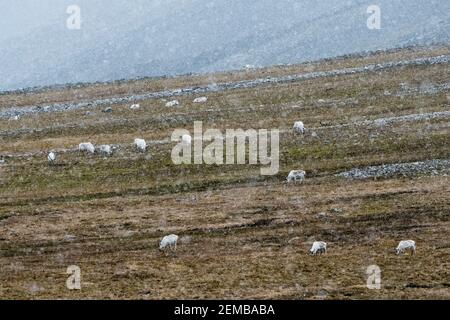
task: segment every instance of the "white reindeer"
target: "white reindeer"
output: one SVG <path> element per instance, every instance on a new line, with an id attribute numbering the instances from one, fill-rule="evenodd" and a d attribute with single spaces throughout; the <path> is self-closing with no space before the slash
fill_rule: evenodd
<path id="1" fill-rule="evenodd" d="M 87 152 L 93 154 L 95 153 L 95 148 L 93 144 L 89 142 L 85 143 L 80 143 L 79 146 L 79 151 L 83 152 Z"/>
<path id="2" fill-rule="evenodd" d="M 143 139 L 136 138 L 134 141 L 134 145 L 139 151 L 144 152 L 146 151 L 147 145 L 145 140 Z"/>
<path id="3" fill-rule="evenodd" d="M 302 170 L 291 170 L 287 178 L 287 182 L 289 183 L 294 182 L 303 182 L 305 179 L 306 172 Z"/>
<path id="4" fill-rule="evenodd" d="M 48 153 L 47 159 L 49 164 L 54 164 L 56 161 L 56 154 L 53 152 L 49 152 L 51 153 Z"/>
<path id="5" fill-rule="evenodd" d="M 406 251 L 404 250 L 409 250 L 413 253 L 411 254 L 415 254 L 416 250 L 416 245 L 415 241 L 411 240 L 403 240 L 401 241 L 400 241 L 396 249 L 396 253 L 398 256 L 401 252 L 402 254 Z"/>
<path id="6" fill-rule="evenodd" d="M 297 121 L 296 123 L 295 121 L 293 128 L 295 132 L 303 134 L 305 133 L 305 129 L 304 125 L 302 121 Z"/>
<path id="7" fill-rule="evenodd" d="M 314 241 L 314 242 L 310 250 L 310 254 L 313 255 L 324 253 L 326 253 L 326 250 L 327 246 L 326 242 L 320 241 Z"/>
<path id="8" fill-rule="evenodd" d="M 100 145 L 99 150 L 100 153 L 104 155 L 107 155 L 108 156 L 112 154 L 112 149 L 110 145 Z"/>
<path id="9" fill-rule="evenodd" d="M 172 251 L 176 251 L 178 238 L 179 238 L 178 236 L 174 234 L 169 234 L 171 235 L 164 236 L 161 241 L 159 246 L 159 250 L 163 250 L 167 248 L 167 247 Z"/>

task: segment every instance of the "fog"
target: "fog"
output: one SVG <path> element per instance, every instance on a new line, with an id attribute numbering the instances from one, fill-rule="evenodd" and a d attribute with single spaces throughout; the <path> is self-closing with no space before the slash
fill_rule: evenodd
<path id="1" fill-rule="evenodd" d="M 366 23 L 368 17 L 367 8 L 373 1 L 310 0 L 306 1 L 290 0 L 217 0 L 213 2 L 194 0 L 171 0 L 159 1 L 137 0 L 80 0 L 76 1 L 56 0 L 1 0 L 0 9 L 0 91 L 25 87 L 80 82 L 105 81 L 126 78 L 183 74 L 238 69 L 247 64 L 262 66 L 286 63 L 295 63 L 357 52 L 392 48 L 417 44 L 424 45 L 449 41 L 450 27 L 450 1 L 432 0 L 393 1 L 381 0 L 377 2 L 381 9 L 381 30 L 368 30 Z M 81 10 L 81 30 L 71 30 L 66 27 L 66 21 L 70 15 L 66 13 L 67 6 L 77 4 Z"/>

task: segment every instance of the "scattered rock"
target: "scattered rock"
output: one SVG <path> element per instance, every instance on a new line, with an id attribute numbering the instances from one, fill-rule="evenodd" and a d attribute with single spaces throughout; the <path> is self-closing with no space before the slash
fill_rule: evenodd
<path id="1" fill-rule="evenodd" d="M 22 262 L 11 262 L 9 267 L 10 269 L 10 271 L 15 272 L 20 272 L 24 270 L 25 270 L 25 268 Z"/>
<path id="2" fill-rule="evenodd" d="M 184 236 L 180 238 L 180 243 L 183 244 L 187 244 L 191 243 L 192 239 L 192 237 L 190 236 Z"/>
<path id="3" fill-rule="evenodd" d="M 126 266 L 118 266 L 115 271 L 114 274 L 114 276 L 119 278 L 121 277 L 125 277 L 129 276 L 130 272 L 129 268 Z"/>
<path id="4" fill-rule="evenodd" d="M 325 299 L 329 294 L 327 290 L 325 289 L 320 289 L 317 294 L 317 297 L 321 299 Z"/>
<path id="5" fill-rule="evenodd" d="M 357 168 L 338 174 L 335 176 L 352 179 L 360 179 L 382 177 L 389 177 L 401 175 L 406 176 L 415 175 L 421 173 L 427 173 L 435 175 L 449 171 L 450 171 L 450 160 L 444 159 L 435 159 L 419 162 L 403 163 L 399 163 L 375 166 L 370 166 L 362 168 Z"/>
<path id="6" fill-rule="evenodd" d="M 27 286 L 27 288 L 28 292 L 34 295 L 45 290 L 42 286 L 40 286 L 35 282 L 32 283 Z"/>
<path id="7" fill-rule="evenodd" d="M 114 233 L 114 235 L 118 237 L 125 238 L 132 237 L 135 233 L 134 231 L 130 230 L 116 230 Z"/>
<path id="8" fill-rule="evenodd" d="M 74 241 L 76 238 L 76 236 L 74 235 L 65 235 L 63 238 L 64 241 Z"/>
<path id="9" fill-rule="evenodd" d="M 332 122 L 328 121 L 320 121 L 320 124 L 322 127 L 331 126 L 333 125 Z"/>
<path id="10" fill-rule="evenodd" d="M 325 71 L 319 71 L 307 73 L 277 77 L 268 77 L 264 78 L 223 83 L 201 87 L 193 87 L 181 89 L 160 91 L 128 96 L 93 100 L 84 102 L 74 103 L 57 103 L 50 105 L 45 109 L 39 106 L 12 107 L 0 110 L 0 118 L 9 118 L 19 113 L 23 115 L 28 113 L 33 114 L 44 112 L 54 112 L 71 110 L 83 108 L 93 108 L 102 105 L 110 105 L 124 103 L 134 103 L 134 102 L 153 98 L 158 99 L 169 98 L 185 94 L 204 94 L 210 92 L 216 92 L 235 89 L 252 88 L 268 84 L 290 83 L 290 82 L 337 76 L 338 75 L 349 75 L 368 72 L 385 70 L 398 67 L 448 64 L 450 61 L 450 55 L 441 55 L 441 56 L 418 58 L 419 59 L 397 61 L 380 64 L 373 64 L 365 66 Z M 39 87 L 12 91 L 10 93 L 27 93 L 39 90 Z M 76 86 L 69 84 L 61 87 L 70 88 Z M 2 93 L 9 93 L 7 91 Z"/>
<path id="11" fill-rule="evenodd" d="M 299 237 L 293 237 L 295 238 L 291 238 L 288 242 L 290 244 L 298 241 L 302 239 Z"/>

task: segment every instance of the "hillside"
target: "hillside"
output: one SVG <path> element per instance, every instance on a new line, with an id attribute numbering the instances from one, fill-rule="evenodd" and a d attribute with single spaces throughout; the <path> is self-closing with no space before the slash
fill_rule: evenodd
<path id="1" fill-rule="evenodd" d="M 132 5 L 127 0 L 105 1 L 81 0 L 77 2 L 82 11 L 82 28 L 75 31 L 66 29 L 66 7 L 73 2 L 66 0 L 61 1 L 41 0 L 38 7 L 31 0 L 22 0 L 23 6 L 12 13 L 7 10 L 0 10 L 0 23 L 5 20 L 6 33 L 0 37 L 0 91 L 35 86 L 82 82 L 104 81 L 149 76 L 156 76 L 225 71 L 240 69 L 247 64 L 258 66 L 269 66 L 277 64 L 294 64 L 358 52 L 388 49 L 414 45 L 425 45 L 448 42 L 450 31 L 450 2 L 441 0 L 377 1 L 381 11 L 381 30 L 369 30 L 366 25 L 368 15 L 367 8 L 374 3 L 366 0 L 350 1 L 330 0 L 322 1 L 308 0 L 300 2 L 296 0 L 218 0 L 211 3 L 199 0 L 180 0 L 160 1 L 135 0 Z M 30 24 L 27 30 L 16 31 L 26 24 Z M 24 16 L 19 20 L 10 20 L 17 16 Z"/>
<path id="2" fill-rule="evenodd" d="M 450 199 L 449 195 L 450 139 L 450 50 L 448 46 L 408 49 L 253 70 L 51 89 L 44 91 L 0 94 L 0 269 L 0 298 L 117 298 L 121 299 L 200 298 L 348 299 L 363 298 L 450 299 Z M 273 176 L 261 176 L 259 165 L 174 165 L 169 156 L 175 143 L 169 141 L 174 129 L 184 128 L 192 132 L 194 121 L 203 121 L 203 128 L 280 129 L 280 172 Z M 84 141 L 118 147 L 111 157 L 80 154 L 75 148 Z M 158 239 L 171 232 L 181 235 L 177 253 L 166 255 L 158 251 Z M 66 270 L 69 265 L 79 265 L 82 273 L 82 291 L 71 291 L 66 288 Z M 382 290 L 366 289 L 366 267 L 377 264 L 382 270 Z M 397 256 L 393 251 L 401 239 L 415 239 L 418 254 Z M 302 184 L 286 184 L 286 176 L 293 168 L 306 170 L 306 181 Z M 328 252 L 321 256 L 309 256 L 308 250 L 315 239 L 328 242 Z M 133 138 L 144 138 L 150 146 L 146 153 L 137 153 L 132 146 Z M 295 134 L 291 128 L 296 120 L 304 121 L 307 131 L 304 135 Z M 48 150 L 55 150 L 59 158 L 54 166 L 47 164 Z M 179 100 L 180 107 L 168 108 L 164 104 L 173 97 Z M 209 98 L 205 104 L 194 104 L 192 99 L 205 95 Z M 140 102 L 140 109 L 130 110 L 130 104 Z"/>

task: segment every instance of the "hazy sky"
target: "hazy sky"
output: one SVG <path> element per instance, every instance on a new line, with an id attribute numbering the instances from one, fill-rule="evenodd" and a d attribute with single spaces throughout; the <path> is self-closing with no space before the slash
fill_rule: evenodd
<path id="1" fill-rule="evenodd" d="M 405 45 L 424 44 L 450 40 L 450 0 L 376 0 L 382 11 L 381 30 L 368 30 L 366 23 L 368 6 L 375 3 L 371 0 L 129 0 L 0 0 L 0 89 L 71 82 L 99 81 L 146 76 L 172 75 L 193 72 L 208 72 L 240 68 L 246 64 L 262 66 L 284 63 L 295 63 L 356 52 L 384 49 Z M 69 16 L 66 11 L 69 5 L 78 5 L 81 9 L 82 26 L 80 30 L 70 30 L 65 26 Z"/>
<path id="2" fill-rule="evenodd" d="M 100 18 L 116 15 L 115 19 L 109 22 L 113 25 L 125 20 L 130 21 L 135 15 L 139 17 L 144 13 L 150 17 L 155 17 L 166 11 L 196 5 L 200 7 L 212 7 L 216 5 L 214 1 L 196 0 L 0 0 L 0 40 L 17 37 L 49 25 L 64 24 L 67 18 L 66 10 L 69 5 L 76 4 L 82 8 L 83 18 Z M 272 9 L 278 14 L 284 10 L 289 15 L 296 14 L 300 20 L 311 11 L 311 4 L 315 7 L 323 7 L 324 11 L 331 10 L 335 7 L 353 1 L 331 0 L 320 3 L 314 4 L 315 1 L 285 0 L 276 1 L 260 0 L 259 4 L 263 3 L 269 8 L 268 15 Z M 251 6 L 256 4 L 255 0 L 244 0 L 242 5 L 249 8 L 249 19 L 252 15 Z M 233 12 L 234 0 L 230 0 L 229 11 Z"/>
<path id="3" fill-rule="evenodd" d="M 54 23 L 58 16 L 58 11 L 65 11 L 64 1 L 52 0 L 0 0 L 0 39 L 5 39 L 11 37 L 15 37 L 31 31 L 43 25 Z"/>
<path id="4" fill-rule="evenodd" d="M 182 3 L 186 0 L 167 0 L 163 1 L 159 0 L 0 0 L 0 40 L 21 36 L 28 33 L 49 25 L 59 25 L 64 26 L 68 16 L 66 12 L 67 7 L 74 4 L 80 6 L 84 17 L 103 17 L 109 14 L 120 13 L 125 17 L 131 17 L 135 14 L 139 15 L 144 7 L 147 13 L 151 13 L 158 14 L 158 8 L 164 7 L 169 8 L 171 3 L 175 2 Z M 118 21 L 110 21 L 112 25 Z M 153 11 L 148 11 L 150 7 Z"/>

